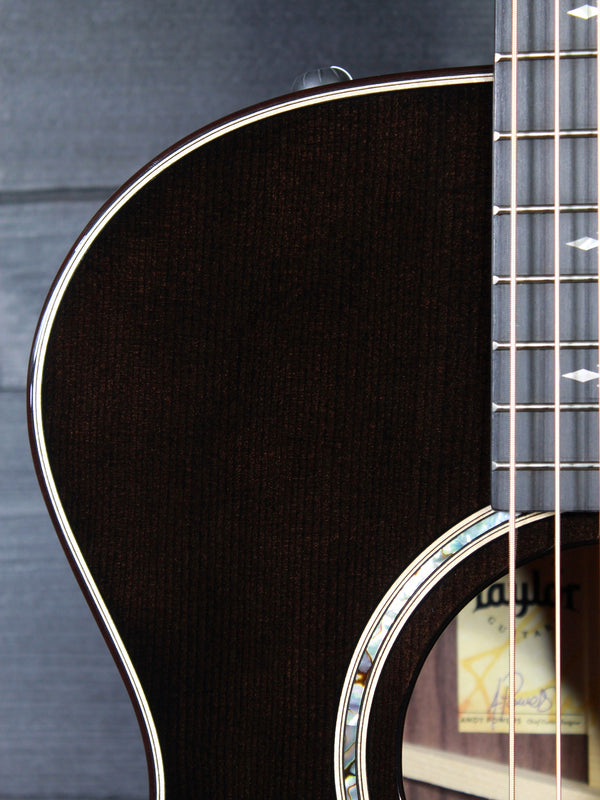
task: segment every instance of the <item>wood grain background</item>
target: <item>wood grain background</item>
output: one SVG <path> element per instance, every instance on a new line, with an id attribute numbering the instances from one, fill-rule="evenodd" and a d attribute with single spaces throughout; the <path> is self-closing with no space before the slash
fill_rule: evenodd
<path id="1" fill-rule="evenodd" d="M 492 61 L 493 0 L 382 0 L 376 5 L 352 1 L 285 3 L 269 0 L 0 0 L 0 741 L 0 798 L 143 798 L 146 793 L 145 760 L 133 713 L 115 668 L 71 574 L 48 519 L 31 465 L 25 422 L 26 369 L 35 324 L 47 290 L 66 253 L 84 225 L 112 190 L 166 146 L 221 115 L 288 91 L 294 77 L 310 68 L 340 63 L 356 77 Z"/>

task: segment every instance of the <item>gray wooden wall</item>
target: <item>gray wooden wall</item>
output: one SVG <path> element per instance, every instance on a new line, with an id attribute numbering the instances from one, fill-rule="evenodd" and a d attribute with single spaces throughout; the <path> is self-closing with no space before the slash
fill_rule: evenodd
<path id="1" fill-rule="evenodd" d="M 492 63 L 493 0 L 384 0 L 374 3 L 346 0 L 282 2 L 278 0 L 39 0 L 0 0 L 0 731 L 0 798 L 142 798 L 146 791 L 145 761 L 133 714 L 115 668 L 74 582 L 46 514 L 30 461 L 25 422 L 26 367 L 34 328 L 47 289 L 71 243 L 104 199 L 126 178 L 168 145 L 218 116 L 287 91 L 294 77 L 309 68 L 341 63 L 357 77 L 444 66 Z"/>

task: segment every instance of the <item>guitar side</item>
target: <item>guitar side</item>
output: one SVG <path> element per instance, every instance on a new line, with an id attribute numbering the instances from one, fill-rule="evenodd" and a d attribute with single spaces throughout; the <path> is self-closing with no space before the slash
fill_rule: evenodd
<path id="1" fill-rule="evenodd" d="M 152 798 L 335 797 L 332 755 L 336 714 L 348 664 L 371 613 L 402 570 L 442 533 L 489 502 L 489 329 L 491 153 L 491 77 L 482 72 L 349 84 L 297 95 L 231 118 L 182 142 L 133 179 L 96 218 L 70 253 L 49 296 L 34 344 L 30 375 L 30 431 L 38 474 L 59 536 L 132 695 L 147 747 Z M 445 591 L 424 604 L 397 646 L 399 669 L 389 669 L 382 682 L 385 700 L 375 703 L 369 743 L 371 798 L 396 798 L 396 736 L 420 663 L 448 618 L 484 583 L 502 571 L 503 546 L 496 543 L 451 576 Z"/>

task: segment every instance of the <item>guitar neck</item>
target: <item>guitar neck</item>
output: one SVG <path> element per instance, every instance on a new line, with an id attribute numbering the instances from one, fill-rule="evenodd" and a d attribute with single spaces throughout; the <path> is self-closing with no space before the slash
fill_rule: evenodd
<path id="1" fill-rule="evenodd" d="M 499 509 L 509 508 L 510 461 L 515 464 L 517 511 L 553 510 L 555 505 L 555 469 L 560 463 L 562 511 L 598 509 L 598 386 L 599 374 L 598 317 L 598 217 L 597 10 L 594 6 L 561 3 L 558 38 L 553 4 L 522 0 L 518 3 L 517 36 L 513 36 L 512 2 L 503 0 L 497 3 L 494 128 L 492 343 L 492 504 Z M 515 451 L 511 454 L 511 415 L 514 420 Z M 558 445 L 554 418 L 561 415 Z"/>

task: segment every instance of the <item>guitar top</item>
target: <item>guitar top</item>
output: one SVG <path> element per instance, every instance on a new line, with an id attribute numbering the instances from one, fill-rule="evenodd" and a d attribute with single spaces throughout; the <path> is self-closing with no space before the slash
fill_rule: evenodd
<path id="1" fill-rule="evenodd" d="M 366 789 L 355 788 L 353 755 L 337 779 L 334 766 L 340 701 L 353 654 L 374 609 L 399 575 L 446 530 L 489 504 L 489 424 L 492 86 L 489 74 L 472 73 L 354 83 L 307 92 L 237 115 L 192 136 L 142 171 L 100 212 L 69 255 L 50 294 L 38 330 L 31 364 L 30 417 L 34 458 L 58 533 L 132 695 L 148 750 L 151 795 L 158 800 L 261 798 L 366 798 Z M 397 749 L 411 686 L 431 645 L 453 613 L 502 571 L 506 546 L 495 540 L 463 562 L 413 610 L 385 663 L 373 698 L 364 762 L 371 799 L 393 800 L 402 781 Z M 548 547 L 551 535 L 540 521 L 519 541 L 524 557 Z M 584 524 L 573 537 L 591 538 Z"/>

